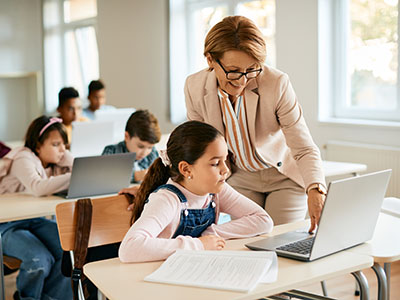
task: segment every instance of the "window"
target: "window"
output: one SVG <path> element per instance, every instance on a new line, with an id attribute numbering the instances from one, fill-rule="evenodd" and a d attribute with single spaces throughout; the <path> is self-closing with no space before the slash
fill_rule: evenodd
<path id="1" fill-rule="evenodd" d="M 227 0 L 170 0 L 170 76 L 171 80 L 170 91 L 171 122 L 178 124 L 186 119 L 186 113 L 183 89 L 185 80 L 188 75 L 196 72 L 207 67 L 207 64 L 203 54 L 205 37 L 211 27 L 229 15 L 243 15 L 253 20 L 263 33 L 267 43 L 267 64 L 274 66 L 276 61 L 275 44 L 275 0 L 257 0 L 249 1 Z"/>
<path id="2" fill-rule="evenodd" d="M 96 0 L 43 0 L 43 7 L 44 48 L 45 92 L 45 106 L 47 112 L 52 112 L 58 107 L 58 93 L 61 88 L 67 86 L 72 86 L 78 90 L 82 99 L 86 98 L 87 88 L 90 81 L 99 78 L 99 63 L 97 42 L 96 35 L 96 27 L 97 5 Z"/>
<path id="3" fill-rule="evenodd" d="M 336 44 L 340 46 L 334 50 L 334 55 L 337 66 L 334 70 L 333 117 L 344 118 L 395 121 L 400 121 L 400 89 L 398 61 L 399 52 L 398 29 L 398 15 L 399 9 L 398 0 L 339 0 L 334 8 L 337 16 L 332 19 L 340 26 L 332 26 L 337 29 L 334 33 Z"/>

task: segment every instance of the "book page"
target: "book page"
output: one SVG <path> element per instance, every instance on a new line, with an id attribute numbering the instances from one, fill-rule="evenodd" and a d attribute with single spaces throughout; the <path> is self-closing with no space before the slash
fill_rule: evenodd
<path id="1" fill-rule="evenodd" d="M 266 280 L 270 282 L 275 281 L 277 277 L 277 260 L 275 252 L 257 251 L 206 251 L 184 250 L 178 250 L 172 255 L 154 272 L 143 280 L 158 282 L 218 289 L 224 289 L 236 291 L 247 292 L 251 290 L 261 281 L 266 282 Z M 268 277 L 266 273 L 271 273 Z"/>

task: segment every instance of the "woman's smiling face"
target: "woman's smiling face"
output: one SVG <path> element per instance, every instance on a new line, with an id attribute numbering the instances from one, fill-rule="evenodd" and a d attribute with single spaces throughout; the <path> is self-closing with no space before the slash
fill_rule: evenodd
<path id="1" fill-rule="evenodd" d="M 247 79 L 245 75 L 236 80 L 228 80 L 225 72 L 241 72 L 243 73 L 256 70 L 261 68 L 258 61 L 246 53 L 242 51 L 234 50 L 230 50 L 225 52 L 221 59 L 219 59 L 220 64 L 210 56 L 207 57 L 208 65 L 215 70 L 216 75 L 220 88 L 230 95 L 235 97 L 241 95 L 244 89 L 247 85 L 251 79 Z"/>

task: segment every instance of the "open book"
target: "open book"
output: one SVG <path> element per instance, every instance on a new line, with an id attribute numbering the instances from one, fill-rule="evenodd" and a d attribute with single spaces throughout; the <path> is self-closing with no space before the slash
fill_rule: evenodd
<path id="1" fill-rule="evenodd" d="M 267 283 L 276 281 L 277 275 L 277 258 L 275 252 L 257 251 L 206 251 L 184 250 L 178 250 L 165 261 L 156 271 L 144 278 L 145 281 L 182 285 L 216 289 L 220 289 L 243 292 L 249 292 L 260 282 Z"/>

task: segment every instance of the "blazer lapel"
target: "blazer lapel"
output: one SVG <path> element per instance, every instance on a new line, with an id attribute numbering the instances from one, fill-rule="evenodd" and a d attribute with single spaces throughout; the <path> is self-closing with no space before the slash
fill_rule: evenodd
<path id="1" fill-rule="evenodd" d="M 218 95 L 217 85 L 217 81 L 214 70 L 208 74 L 206 83 L 205 88 L 205 94 L 204 99 L 207 117 L 205 121 L 213 126 L 225 136 L 225 129 L 222 118 L 222 113 L 220 105 L 220 101 Z"/>
<path id="2" fill-rule="evenodd" d="M 251 81 L 245 89 L 245 99 L 247 123 L 248 128 L 250 137 L 253 147 L 255 147 L 256 136 L 255 133 L 256 114 L 259 100 L 258 87 L 256 79 L 255 79 Z"/>

